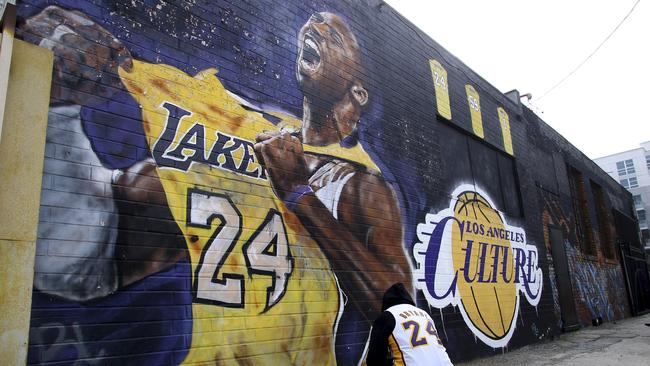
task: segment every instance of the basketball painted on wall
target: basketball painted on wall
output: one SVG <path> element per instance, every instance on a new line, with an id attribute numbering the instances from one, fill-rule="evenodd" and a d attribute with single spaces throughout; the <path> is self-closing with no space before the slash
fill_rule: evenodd
<path id="1" fill-rule="evenodd" d="M 482 333 L 495 340 L 501 339 L 509 333 L 516 309 L 515 302 L 517 292 L 515 282 L 497 281 L 497 277 L 511 278 L 513 273 L 512 248 L 508 239 L 495 237 L 491 241 L 494 245 L 490 246 L 482 245 L 488 232 L 505 230 L 504 224 L 498 212 L 479 193 L 467 191 L 459 196 L 454 208 L 455 216 L 462 224 L 453 226 L 452 235 L 453 248 L 452 252 L 454 267 L 462 271 L 463 276 L 459 276 L 457 287 L 463 302 L 463 307 L 471 321 Z"/>
<path id="2" fill-rule="evenodd" d="M 509 225 L 486 194 L 473 185 L 461 185 L 455 189 L 449 207 L 436 214 L 427 214 L 424 222 L 418 225 L 417 233 L 419 241 L 414 247 L 414 256 L 418 264 L 414 273 L 416 287 L 422 290 L 430 305 L 437 308 L 443 308 L 449 305 L 458 306 L 465 322 L 475 335 L 486 344 L 493 347 L 505 347 L 514 333 L 519 306 L 519 293 L 523 293 L 531 305 L 536 306 L 541 296 L 542 286 L 542 272 L 538 265 L 537 248 L 533 245 L 527 244 L 525 231 L 518 227 Z"/>

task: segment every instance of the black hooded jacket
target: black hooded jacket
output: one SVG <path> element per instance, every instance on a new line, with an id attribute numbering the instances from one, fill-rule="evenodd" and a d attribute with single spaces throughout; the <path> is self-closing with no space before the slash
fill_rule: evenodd
<path id="1" fill-rule="evenodd" d="M 389 357 L 388 347 L 388 340 L 394 328 L 396 323 L 392 314 L 386 310 L 393 306 L 401 304 L 409 304 L 415 306 L 414 301 L 402 283 L 396 283 L 389 288 L 384 294 L 382 304 L 382 314 L 374 321 L 371 333 L 368 353 L 366 361 L 368 366 L 385 365 L 392 365 L 392 361 Z"/>

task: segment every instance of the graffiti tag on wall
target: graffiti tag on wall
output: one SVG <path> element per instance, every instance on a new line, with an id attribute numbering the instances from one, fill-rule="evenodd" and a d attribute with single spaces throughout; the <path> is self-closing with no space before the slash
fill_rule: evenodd
<path id="1" fill-rule="evenodd" d="M 564 248 L 568 262 L 569 270 L 572 276 L 571 280 L 574 290 L 574 302 L 569 306 L 583 305 L 587 312 L 578 311 L 580 322 L 583 326 L 591 324 L 594 318 L 600 317 L 609 321 L 622 318 L 628 312 L 626 301 L 627 295 L 624 288 L 624 280 L 621 268 L 617 265 L 601 263 L 587 258 L 572 242 L 577 240 L 573 222 L 574 218 L 566 213 L 571 211 L 563 208 L 558 197 L 547 192 L 540 191 L 544 203 L 543 220 L 544 229 L 548 232 L 549 225 L 556 225 L 563 231 L 565 239 Z M 561 327 L 562 319 L 559 294 L 557 289 L 559 278 L 555 274 L 552 259 L 552 250 L 550 238 L 546 237 L 547 255 L 550 263 L 549 272 L 555 311 Z"/>

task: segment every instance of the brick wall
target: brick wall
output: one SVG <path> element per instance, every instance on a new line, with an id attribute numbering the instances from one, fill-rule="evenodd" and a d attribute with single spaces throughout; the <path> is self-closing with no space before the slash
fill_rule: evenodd
<path id="1" fill-rule="evenodd" d="M 479 357 L 553 337 L 562 328 L 545 224 L 566 222 L 567 252 L 576 271 L 574 298 L 584 325 L 596 316 L 614 320 L 627 314 L 618 260 L 584 257 L 575 241 L 566 165 L 573 166 L 603 189 L 608 208 L 629 209 L 630 198 L 588 159 L 526 109 L 522 109 L 385 4 L 374 1 L 133 1 L 25 1 L 20 4 L 19 37 L 54 51 L 55 63 L 45 156 L 30 333 L 28 364 L 56 364 L 72 362 L 150 364 L 207 363 L 355 364 L 361 359 L 373 319 L 380 314 L 383 292 L 394 282 L 404 282 L 419 306 L 432 314 L 438 337 L 454 362 Z M 591 223 L 598 223 L 591 198 Z"/>

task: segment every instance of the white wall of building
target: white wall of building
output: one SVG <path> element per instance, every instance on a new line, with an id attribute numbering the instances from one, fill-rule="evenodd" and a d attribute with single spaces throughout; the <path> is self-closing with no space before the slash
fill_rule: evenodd
<path id="1" fill-rule="evenodd" d="M 640 148 L 638 148 L 599 158 L 593 160 L 597 164 L 611 176 L 625 187 L 632 193 L 637 201 L 640 197 L 640 202 L 636 202 L 637 215 L 639 218 L 639 223 L 645 242 L 646 249 L 650 249 L 650 233 L 649 229 L 650 217 L 650 141 L 640 143 Z M 621 162 L 623 162 L 624 169 L 620 169 Z M 629 161 L 633 162 L 631 170 Z M 637 184 L 629 184 L 634 182 L 634 178 Z"/>

